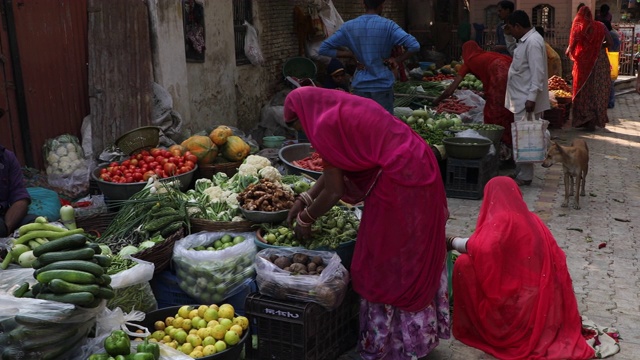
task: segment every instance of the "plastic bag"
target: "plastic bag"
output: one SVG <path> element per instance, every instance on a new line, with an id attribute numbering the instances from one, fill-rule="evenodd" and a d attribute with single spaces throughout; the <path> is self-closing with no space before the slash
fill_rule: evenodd
<path id="1" fill-rule="evenodd" d="M 321 0 L 321 6 L 319 12 L 318 10 L 318 15 L 322 21 L 324 25 L 325 33 L 325 37 L 328 37 L 332 35 L 344 24 L 344 21 L 331 0 Z"/>
<path id="2" fill-rule="evenodd" d="M 19 287 L 22 283 L 27 282 L 31 285 L 33 285 L 38 281 L 33 277 L 34 269 L 30 268 L 14 267 L 16 268 L 9 268 L 0 272 L 2 275 L 0 278 L 0 295 L 7 295 L 12 296 L 13 291 Z M 1 248 L 5 247 L 5 245 L 0 245 L 0 249 Z M 7 242 L 6 246 L 10 247 Z"/>
<path id="3" fill-rule="evenodd" d="M 309 250 L 301 248 L 268 248 L 260 251 L 256 256 L 256 267 L 258 288 L 261 294 L 284 300 L 286 299 L 305 302 L 314 302 L 330 310 L 337 308 L 342 302 L 345 296 L 350 279 L 348 271 L 342 264 L 339 256 L 334 252 Z M 290 258 L 297 253 L 305 254 L 310 257 L 318 256 L 322 258 L 325 268 L 319 275 L 292 275 L 289 271 L 281 269 L 269 260 L 271 256 L 285 256 Z"/>
<path id="4" fill-rule="evenodd" d="M 5 359 L 28 360 L 48 358 L 65 359 L 78 359 L 77 353 L 95 324 L 96 317 L 104 307 L 104 301 L 97 308 L 84 308 L 65 303 L 28 298 L 16 298 L 10 295 L 1 294 L 0 299 L 0 327 L 6 336 L 0 344 L 0 353 Z M 29 335 L 37 332 L 37 336 Z M 66 346 L 59 346 L 62 342 Z M 3 270 L 3 282 L 5 272 Z"/>
<path id="5" fill-rule="evenodd" d="M 265 61 L 261 50 L 257 33 L 256 29 L 252 25 L 245 21 L 243 25 L 246 26 L 245 42 L 244 49 L 245 54 L 250 61 L 252 65 L 259 66 L 263 65 Z"/>
<path id="6" fill-rule="evenodd" d="M 173 259 L 180 288 L 190 296 L 204 303 L 219 303 L 241 289 L 247 279 L 253 278 L 255 272 L 253 259 L 256 253 L 255 233 L 202 232 L 190 235 L 176 242 L 173 251 Z M 240 236 L 246 238 L 243 242 L 222 250 L 189 250 L 194 247 L 209 244 L 227 234 L 233 237 Z"/>
<path id="7" fill-rule="evenodd" d="M 479 134 L 476 130 L 472 129 L 469 129 L 455 133 L 455 137 L 472 138 L 476 138 L 490 140 L 491 142 L 491 139 Z M 496 150 L 494 144 L 492 143 L 490 147 L 490 149 L 488 153 L 490 155 L 494 155 L 496 154 Z"/>
<path id="8" fill-rule="evenodd" d="M 28 213 L 33 215 L 46 217 L 50 221 L 57 221 L 60 217 L 59 213 L 61 205 L 59 195 L 54 191 L 40 187 L 31 187 L 26 189 L 31 197 L 31 202 L 28 209 Z"/>
<path id="9" fill-rule="evenodd" d="M 457 99 L 461 101 L 466 105 L 474 107 L 467 112 L 460 115 L 462 118 L 468 120 L 464 122 L 484 123 L 484 114 L 483 114 L 486 101 L 482 97 L 470 90 L 456 90 L 454 94 Z"/>
<path id="10" fill-rule="evenodd" d="M 511 125 L 513 150 L 513 158 L 515 162 L 522 162 L 526 163 L 535 162 L 541 162 L 546 158 L 548 139 L 548 133 L 547 129 L 549 122 L 543 119 L 533 119 L 532 113 L 527 113 L 526 118 L 520 121 L 516 121 Z"/>
<path id="11" fill-rule="evenodd" d="M 90 168 L 91 164 L 89 160 L 85 158 L 84 152 L 77 137 L 69 134 L 65 134 L 52 139 L 48 139 L 43 147 L 44 157 L 46 165 L 46 171 L 48 178 L 48 183 L 55 188 L 63 189 L 73 196 L 77 196 L 88 191 L 90 176 Z"/>
<path id="12" fill-rule="evenodd" d="M 157 309 L 157 303 L 149 282 L 153 277 L 155 264 L 131 257 L 127 257 L 139 264 L 131 268 L 118 273 L 111 276 L 111 285 L 116 296 L 108 301 L 107 306 L 110 309 L 120 308 L 126 312 L 131 312 L 134 310 L 139 310 L 146 313 Z"/>

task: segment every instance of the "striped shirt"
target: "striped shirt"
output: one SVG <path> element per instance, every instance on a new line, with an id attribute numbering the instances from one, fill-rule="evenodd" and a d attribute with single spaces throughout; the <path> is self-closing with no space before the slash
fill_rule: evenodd
<path id="1" fill-rule="evenodd" d="M 395 82 L 395 78 L 392 71 L 382 62 L 391 56 L 392 48 L 397 45 L 402 45 L 410 52 L 418 52 L 421 46 L 414 37 L 406 32 L 393 21 L 374 14 L 365 14 L 346 22 L 330 37 L 323 42 L 319 49 L 319 54 L 335 58 L 339 47 L 348 47 L 354 54 L 358 62 L 364 65 L 364 69 L 356 71 L 352 80 L 352 86 L 353 90 L 373 92 L 390 90 Z"/>

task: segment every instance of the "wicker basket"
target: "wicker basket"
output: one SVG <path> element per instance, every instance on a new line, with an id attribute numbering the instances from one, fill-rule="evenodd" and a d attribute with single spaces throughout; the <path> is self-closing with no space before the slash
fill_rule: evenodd
<path id="1" fill-rule="evenodd" d="M 202 219 L 194 218 L 190 218 L 191 229 L 191 233 L 196 233 L 204 231 L 209 232 L 250 232 L 255 231 L 254 225 L 256 225 L 256 223 L 249 221 L 214 221 Z"/>
<path id="2" fill-rule="evenodd" d="M 184 229 L 180 229 L 160 243 L 154 246 L 132 255 L 134 257 L 141 260 L 154 263 L 155 267 L 154 274 L 158 274 L 168 268 L 172 258 L 174 245 L 176 241 L 182 239 L 184 235 Z"/>
<path id="3" fill-rule="evenodd" d="M 200 165 L 198 169 L 198 178 L 205 178 L 212 179 L 213 175 L 219 172 L 223 172 L 230 177 L 234 175 L 238 172 L 238 169 L 242 162 L 231 162 L 227 163 L 221 163 L 210 165 Z"/>
<path id="4" fill-rule="evenodd" d="M 122 135 L 115 141 L 115 145 L 119 148 L 126 154 L 130 155 L 139 150 L 158 146 L 159 140 L 160 128 L 155 126 L 144 126 L 132 130 Z"/>
<path id="5" fill-rule="evenodd" d="M 105 231 L 108 227 L 117 214 L 117 212 L 106 212 L 102 213 L 79 217 L 76 218 L 76 226 L 83 229 L 88 233 L 98 233 L 95 235 L 98 235 Z"/>

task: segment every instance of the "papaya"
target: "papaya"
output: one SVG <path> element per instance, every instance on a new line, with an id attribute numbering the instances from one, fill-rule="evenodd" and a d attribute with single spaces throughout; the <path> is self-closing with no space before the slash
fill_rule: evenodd
<path id="1" fill-rule="evenodd" d="M 208 136 L 200 135 L 195 135 L 190 137 L 183 141 L 181 145 L 189 151 L 198 158 L 198 165 L 208 165 L 213 164 L 219 152 L 218 148 L 211 140 Z"/>
<path id="2" fill-rule="evenodd" d="M 233 135 L 232 129 L 230 127 L 223 125 L 221 125 L 217 127 L 209 134 L 209 137 L 216 146 L 220 146 L 224 145 L 227 141 L 227 138 Z"/>
<path id="3" fill-rule="evenodd" d="M 228 137 L 226 142 L 222 148 L 222 154 L 225 159 L 232 161 L 241 161 L 245 159 L 249 154 L 250 150 L 250 146 L 241 138 L 237 136 L 233 135 Z"/>

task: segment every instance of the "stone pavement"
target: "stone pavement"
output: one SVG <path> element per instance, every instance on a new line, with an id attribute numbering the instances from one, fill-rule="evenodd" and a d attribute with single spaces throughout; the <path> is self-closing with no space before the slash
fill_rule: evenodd
<path id="1" fill-rule="evenodd" d="M 609 358 L 613 360 L 625 360 L 640 359 L 640 236 L 636 223 L 640 217 L 640 154 L 640 95 L 632 91 L 616 97 L 616 107 L 609 110 L 610 125 L 593 133 L 568 127 L 551 130 L 552 139 L 563 144 L 569 144 L 573 138 L 583 138 L 588 144 L 590 151 L 590 165 L 586 185 L 586 197 L 581 198 L 581 210 L 559 207 L 564 197 L 562 166 L 557 164 L 549 168 L 536 166 L 533 184 L 522 187 L 524 197 L 531 210 L 536 212 L 548 226 L 567 256 L 567 264 L 572 278 L 580 312 L 601 326 L 612 326 L 618 329 L 622 338 L 620 353 Z M 448 203 L 451 217 L 447 225 L 447 233 L 462 236 L 469 236 L 474 230 L 481 201 L 448 198 Z M 439 346 L 427 356 L 427 360 L 455 360 L 494 359 L 493 357 L 453 339 L 441 341 Z M 340 359 L 357 359 L 353 352 L 343 355 Z M 508 171 L 501 171 L 502 176 Z"/>

